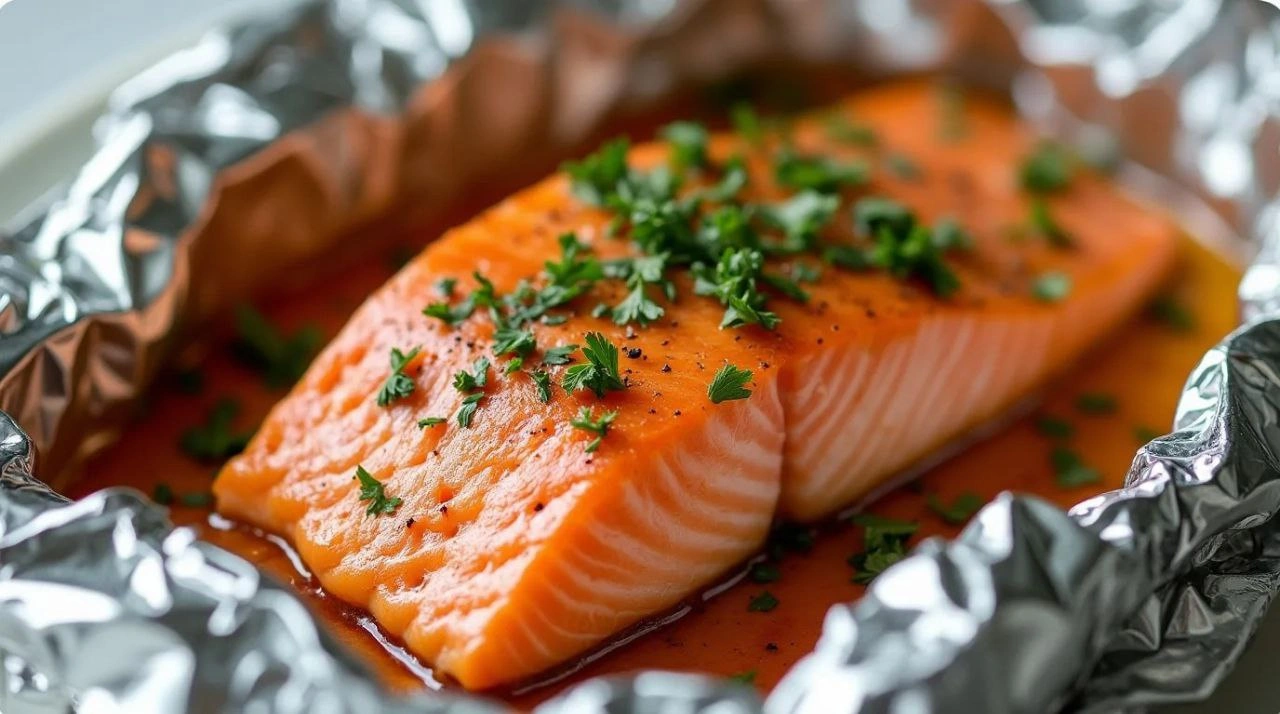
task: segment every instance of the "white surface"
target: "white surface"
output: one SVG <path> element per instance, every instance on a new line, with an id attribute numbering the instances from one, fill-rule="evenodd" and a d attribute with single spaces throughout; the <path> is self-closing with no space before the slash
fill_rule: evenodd
<path id="1" fill-rule="evenodd" d="M 90 128 L 110 88 L 157 58 L 188 43 L 221 20 L 286 4 L 293 0 L 37 0 L 15 0 L 7 5 L 0 0 L 0 226 L 6 225 L 18 210 L 66 177 L 92 151 Z M 1280 681 L 1274 662 L 1280 651 L 1280 613 L 1272 613 L 1252 648 L 1220 691 L 1205 704 L 1168 708 L 1165 714 L 1274 714 L 1280 710 Z"/>

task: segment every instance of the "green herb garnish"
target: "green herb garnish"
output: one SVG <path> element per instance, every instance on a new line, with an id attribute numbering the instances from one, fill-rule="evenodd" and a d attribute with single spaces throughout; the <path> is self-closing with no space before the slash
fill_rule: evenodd
<path id="1" fill-rule="evenodd" d="M 375 479 L 363 466 L 358 465 L 353 480 L 358 480 L 360 486 L 359 501 L 370 501 L 365 510 L 366 515 L 392 514 L 403 501 L 398 497 L 387 497 L 384 484 Z"/>
<path id="2" fill-rule="evenodd" d="M 1054 469 L 1056 483 L 1063 488 L 1072 488 L 1101 482 L 1101 477 L 1097 471 L 1083 463 L 1078 454 L 1070 449 L 1060 446 L 1054 448 L 1050 455 L 1050 460 Z"/>
<path id="3" fill-rule="evenodd" d="M 734 682 L 747 685 L 754 684 L 757 674 L 755 670 L 750 670 L 730 675 L 729 679 Z"/>
<path id="4" fill-rule="evenodd" d="M 534 335 L 529 331 L 506 325 L 502 325 L 495 329 L 493 351 L 496 356 L 511 354 L 521 357 L 527 356 L 536 349 L 536 343 Z"/>
<path id="5" fill-rule="evenodd" d="M 965 113 L 965 97 L 962 88 L 957 84 L 950 82 L 943 82 L 938 85 L 936 97 L 938 102 L 939 118 L 939 125 L 938 132 L 939 138 L 945 142 L 955 142 L 964 138 L 968 133 L 968 125 Z"/>
<path id="6" fill-rule="evenodd" d="M 1055 303 L 1064 300 L 1070 293 L 1072 286 L 1072 279 L 1064 273 L 1054 271 L 1046 273 L 1036 278 L 1032 285 L 1032 294 L 1038 300 L 1049 303 Z"/>
<path id="7" fill-rule="evenodd" d="M 956 292 L 960 286 L 957 276 L 944 261 L 944 252 L 967 244 L 968 239 L 957 226 L 944 226 L 941 231 L 930 229 L 917 223 L 914 213 L 901 204 L 886 198 L 870 197 L 859 200 L 854 209 L 855 224 L 859 231 L 874 237 L 875 245 L 867 255 L 870 264 L 887 270 L 899 279 L 914 278 L 925 283 L 935 295 L 946 298 Z"/>
<path id="8" fill-rule="evenodd" d="M 870 170 L 864 161 L 854 161 L 843 163 L 829 157 L 819 156 L 802 156 L 790 151 L 782 151 L 775 163 L 775 178 L 780 185 L 799 190 L 807 189 L 825 193 L 835 193 L 845 188 L 861 185 L 867 182 Z"/>
<path id="9" fill-rule="evenodd" d="M 870 126 L 853 121 L 843 114 L 833 113 L 827 116 L 824 121 L 824 129 L 827 137 L 835 141 L 865 147 L 875 146 L 878 142 L 877 134 Z"/>
<path id="10" fill-rule="evenodd" d="M 608 432 L 610 426 L 616 418 L 619 413 L 615 410 L 603 412 L 599 418 L 593 417 L 593 408 L 583 406 L 577 417 L 570 422 L 573 427 L 598 435 L 587 446 L 585 450 L 589 454 L 595 452 Z"/>
<path id="11" fill-rule="evenodd" d="M 769 612 L 775 609 L 779 604 L 779 600 L 769 591 L 765 590 L 753 597 L 749 602 L 747 610 L 751 612 Z"/>
<path id="12" fill-rule="evenodd" d="M 1133 426 L 1133 434 L 1136 441 L 1144 445 L 1162 436 L 1157 430 L 1141 425 Z"/>
<path id="13" fill-rule="evenodd" d="M 460 392 L 468 392 L 484 388 L 487 380 L 487 373 L 490 366 L 489 360 L 483 356 L 473 362 L 473 371 L 461 370 L 454 374 L 453 387 Z"/>
<path id="14" fill-rule="evenodd" d="M 718 370 L 708 388 L 708 397 L 712 403 L 717 404 L 721 402 L 748 398 L 752 392 L 744 386 L 752 379 L 752 371 L 739 368 L 727 363 Z"/>
<path id="15" fill-rule="evenodd" d="M 750 144 L 757 145 L 763 141 L 763 131 L 761 119 L 750 104 L 738 103 L 732 106 L 730 110 L 730 117 L 733 128 L 739 134 Z"/>
<path id="16" fill-rule="evenodd" d="M 904 558 L 907 553 L 906 545 L 908 540 L 918 529 L 918 523 L 882 517 L 871 514 L 861 514 L 853 518 L 851 522 L 864 528 L 864 551 L 850 557 L 848 562 L 859 571 L 852 578 L 854 583 L 867 584 L 889 567 Z"/>
<path id="17" fill-rule="evenodd" d="M 1043 238 L 1053 246 L 1061 248 L 1070 248 L 1075 246 L 1074 239 L 1058 224 L 1052 215 L 1048 201 L 1036 196 L 1031 203 L 1029 225 L 1033 232 Z"/>
<path id="18" fill-rule="evenodd" d="M 780 570 L 776 564 L 769 562 L 760 562 L 752 565 L 749 571 L 749 576 L 752 581 L 757 583 L 764 584 L 775 582 L 781 578 Z"/>
<path id="19" fill-rule="evenodd" d="M 190 508 L 210 508 L 215 502 L 213 494 L 207 491 L 193 491 L 180 494 L 177 498 L 179 505 Z"/>
<path id="20" fill-rule="evenodd" d="M 1117 400 L 1112 394 L 1098 392 L 1080 394 L 1075 403 L 1078 410 L 1084 413 L 1093 415 L 1108 414 L 1115 412 L 1118 406 Z"/>
<path id="21" fill-rule="evenodd" d="M 889 155 L 884 159 L 885 165 L 889 172 L 898 178 L 907 181 L 915 181 L 921 178 L 922 172 L 918 165 L 908 156 L 904 154 L 895 153 Z"/>
<path id="22" fill-rule="evenodd" d="M 572 354 L 578 350 L 578 345 L 574 344 L 565 345 L 549 348 L 544 351 L 542 360 L 542 364 L 550 366 L 564 365 L 572 362 Z"/>
<path id="23" fill-rule="evenodd" d="M 391 373 L 386 379 L 377 394 L 376 399 L 377 406 L 386 407 L 393 402 L 407 397 L 414 391 L 415 385 L 412 379 L 403 373 L 404 367 L 420 353 L 421 347 L 414 347 L 407 354 L 396 348 L 392 348 L 390 352 Z"/>
<path id="24" fill-rule="evenodd" d="M 1071 437 L 1074 432 L 1074 426 L 1069 422 L 1063 419 L 1046 415 L 1039 417 L 1036 421 L 1036 428 L 1045 436 L 1056 439 L 1066 439 Z"/>
<path id="25" fill-rule="evenodd" d="M 469 428 L 472 424 L 475 414 L 478 408 L 478 403 L 485 395 L 482 393 L 475 393 L 465 396 L 459 409 L 456 415 L 456 420 L 459 426 L 465 428 Z"/>
<path id="26" fill-rule="evenodd" d="M 475 303 L 470 300 L 465 300 L 456 305 L 451 305 L 447 302 L 438 302 L 429 304 L 421 310 L 425 316 L 438 319 L 451 326 L 455 326 L 468 318 L 474 313 Z"/>
<path id="27" fill-rule="evenodd" d="M 813 191 L 801 191 L 782 203 L 766 207 L 763 215 L 766 220 L 783 231 L 783 238 L 777 249 L 781 253 L 795 253 L 810 250 L 816 246 L 820 231 L 831 221 L 839 204 L 838 197 Z"/>
<path id="28" fill-rule="evenodd" d="M 666 140 L 671 148 L 672 162 L 678 171 L 693 168 L 702 168 L 708 164 L 707 147 L 709 137 L 706 127 L 696 122 L 680 121 L 667 125 L 659 132 L 659 136 Z"/>
<path id="29" fill-rule="evenodd" d="M 787 522 L 782 522 L 773 528 L 766 543 L 766 550 L 772 560 L 780 560 L 787 552 L 798 553 L 806 553 L 813 549 L 814 541 L 814 534 L 811 528 L 798 524 Z"/>
<path id="30" fill-rule="evenodd" d="M 417 421 L 417 428 L 424 429 L 447 423 L 447 419 L 442 417 L 426 417 Z"/>
<path id="31" fill-rule="evenodd" d="M 180 437 L 180 446 L 185 453 L 195 459 L 208 462 L 222 461 L 243 451 L 253 435 L 253 431 L 237 431 L 231 426 L 240 409 L 239 404 L 232 398 L 222 398 L 207 412 L 205 424 L 187 429 Z"/>
<path id="32" fill-rule="evenodd" d="M 586 344 L 582 349 L 587 363 L 573 365 L 566 370 L 562 380 L 562 386 L 566 392 L 572 393 L 580 389 L 589 389 L 598 397 L 602 397 L 607 391 L 624 389 L 625 385 L 621 378 L 618 365 L 618 349 L 601 334 L 597 332 L 589 332 L 585 339 Z"/>
<path id="33" fill-rule="evenodd" d="M 457 280 L 456 278 L 448 277 L 442 277 L 435 284 L 436 289 L 439 294 L 446 298 L 450 298 L 454 297 Z"/>
<path id="34" fill-rule="evenodd" d="M 530 373 L 530 376 L 536 388 L 539 400 L 543 403 L 549 403 L 551 398 L 551 384 L 550 375 L 544 370 L 537 370 Z"/>
<path id="35" fill-rule="evenodd" d="M 1189 332 L 1194 330 L 1196 322 L 1192 311 L 1179 302 L 1173 297 L 1169 295 L 1161 295 L 1153 300 L 1149 309 L 1151 315 L 1172 329 L 1177 332 Z"/>
<path id="36" fill-rule="evenodd" d="M 692 267 L 695 278 L 694 290 L 696 294 L 716 297 L 726 307 L 720 328 L 757 324 L 771 331 L 780 321 L 776 314 L 764 309 L 767 300 L 764 294 L 759 291 L 757 282 L 761 275 L 764 259 L 760 251 L 749 248 L 725 249 L 714 268 L 698 262 Z"/>
<path id="37" fill-rule="evenodd" d="M 304 326 L 289 336 L 285 336 L 260 313 L 248 305 L 240 305 L 235 311 L 235 324 L 238 336 L 235 348 L 238 355 L 247 362 L 262 371 L 264 379 L 269 386 L 276 388 L 289 386 L 301 377 L 320 346 L 321 336 L 319 329 L 313 326 Z"/>
<path id="38" fill-rule="evenodd" d="M 957 495 L 950 504 L 945 503 L 935 494 L 928 494 L 927 499 L 928 508 L 950 525 L 963 525 L 985 504 L 982 498 L 970 491 L 965 491 Z"/>
<path id="39" fill-rule="evenodd" d="M 597 206 L 605 206 L 610 197 L 616 194 L 620 184 L 627 180 L 629 171 L 626 160 L 629 143 L 624 137 L 606 143 L 596 152 L 586 157 L 579 162 L 566 162 L 561 168 L 569 175 L 573 192 L 579 199 Z"/>
<path id="40" fill-rule="evenodd" d="M 171 487 L 166 483 L 161 482 L 155 485 L 152 492 L 152 500 L 160 505 L 167 506 L 172 505 L 175 499 L 175 495 Z"/>
<path id="41" fill-rule="evenodd" d="M 1074 172 L 1073 160 L 1069 152 L 1060 144 L 1050 141 L 1041 141 L 1036 147 L 1024 160 L 1019 171 L 1020 183 L 1025 190 L 1038 193 L 1056 192 L 1068 187 Z"/>

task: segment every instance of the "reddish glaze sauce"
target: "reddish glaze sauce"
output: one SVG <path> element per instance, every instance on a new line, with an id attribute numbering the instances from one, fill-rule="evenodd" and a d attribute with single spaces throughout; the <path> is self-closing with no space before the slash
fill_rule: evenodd
<path id="1" fill-rule="evenodd" d="M 872 513 L 920 522 L 912 543 L 931 535 L 954 536 L 959 530 L 928 509 L 930 494 L 947 503 L 966 490 L 986 500 L 1005 489 L 1033 493 L 1065 506 L 1119 485 L 1139 443 L 1138 430 L 1167 431 L 1183 381 L 1202 353 L 1236 325 L 1235 288 L 1240 273 L 1229 261 L 1188 240 L 1170 294 L 1189 314 L 1191 324 L 1176 328 L 1167 317 L 1141 316 L 1044 391 L 1045 397 L 1034 409 L 867 506 Z M 658 668 L 728 675 L 753 672 L 755 685 L 766 692 L 797 659 L 813 647 L 828 607 L 860 597 L 864 587 L 850 581 L 854 571 L 845 560 L 862 549 L 860 527 L 831 524 L 822 527 L 808 553 L 789 553 L 780 561 L 780 580 L 762 586 L 746 578 L 714 590 L 715 596 L 696 600 L 560 672 L 516 689 L 491 693 L 521 707 L 531 707 L 582 678 L 646 668 Z M 128 485 L 150 494 L 162 483 L 178 494 L 207 492 L 217 465 L 195 461 L 178 446 L 183 431 L 203 423 L 208 411 L 221 398 L 232 397 L 241 404 L 236 426 L 251 429 L 285 392 L 266 387 L 259 373 L 237 361 L 227 348 L 232 335 L 228 324 L 183 354 L 180 363 L 200 369 L 204 386 L 195 394 L 181 392 L 171 378 L 160 385 L 120 441 L 92 461 L 90 471 L 68 493 L 75 498 L 107 486 Z M 173 505 L 173 521 L 198 528 L 202 538 L 247 558 L 300 592 L 321 621 L 396 691 L 440 686 L 427 667 L 379 632 L 368 616 L 328 597 L 279 541 L 211 517 L 208 509 Z M 261 305 L 264 313 L 287 334 L 305 325 L 317 325 L 327 339 L 335 334 L 358 304 L 394 272 L 393 255 L 422 248 L 422 239 L 466 218 L 470 211 L 554 167 L 530 167 L 473 195 L 471 204 L 437 225 L 415 229 L 417 241 L 313 277 L 311 283 L 274 296 Z M 1050 453 L 1064 442 L 1103 477 L 1099 484 L 1067 489 L 1056 484 Z M 1062 443 L 1038 430 L 1037 418 L 1046 414 L 1069 421 L 1075 433 Z M 659 116 L 626 122 L 639 137 L 670 117 L 701 113 L 675 104 Z M 1081 394 L 1114 396 L 1115 410 L 1104 414 L 1084 413 L 1076 403 Z M 747 603 L 767 588 L 779 602 L 771 612 L 749 612 Z M 819 95 L 848 89 L 837 82 Z"/>

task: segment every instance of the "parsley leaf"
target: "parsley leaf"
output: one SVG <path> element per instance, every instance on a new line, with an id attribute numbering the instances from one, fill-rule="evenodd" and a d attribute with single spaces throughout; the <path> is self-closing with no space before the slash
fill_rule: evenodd
<path id="1" fill-rule="evenodd" d="M 455 373 L 452 387 L 461 392 L 468 392 L 484 388 L 487 380 L 487 372 L 490 366 L 488 358 L 480 357 L 474 362 L 472 371 L 461 370 Z"/>
<path id="2" fill-rule="evenodd" d="M 303 327 L 290 336 L 285 336 L 260 313 L 248 305 L 239 305 L 235 313 L 235 324 L 238 335 L 235 352 L 246 362 L 262 371 L 265 382 L 272 387 L 285 387 L 291 385 L 301 377 L 320 346 L 321 336 L 319 329 L 309 325 Z"/>
<path id="3" fill-rule="evenodd" d="M 495 330 L 494 337 L 493 353 L 497 356 L 508 354 L 513 354 L 519 357 L 525 357 L 532 353 L 536 347 L 536 341 L 532 332 L 507 325 L 501 325 Z"/>
<path id="4" fill-rule="evenodd" d="M 234 431 L 231 425 L 240 409 L 239 405 L 234 399 L 222 398 L 207 413 L 205 424 L 187 429 L 180 437 L 180 446 L 186 454 L 197 460 L 211 462 L 221 461 L 241 452 L 253 435 L 253 431 Z"/>
<path id="5" fill-rule="evenodd" d="M 1063 488 L 1072 488 L 1101 482 L 1101 477 L 1097 471 L 1083 463 L 1078 454 L 1068 448 L 1059 446 L 1054 448 L 1050 455 L 1050 460 L 1055 472 L 1055 479 L 1058 485 Z"/>
<path id="6" fill-rule="evenodd" d="M 175 499 L 175 495 L 171 487 L 166 483 L 162 482 L 155 485 L 152 494 L 152 500 L 159 505 L 168 506 L 173 504 Z"/>
<path id="7" fill-rule="evenodd" d="M 587 362 L 569 367 L 562 378 L 562 386 L 566 392 L 572 393 L 580 389 L 588 389 L 594 392 L 597 397 L 602 397 L 607 391 L 624 389 L 625 385 L 621 379 L 618 364 L 618 348 L 597 332 L 591 332 L 586 335 L 586 346 L 582 349 Z"/>
<path id="8" fill-rule="evenodd" d="M 1095 415 L 1114 413 L 1119 405 L 1114 395 L 1102 392 L 1090 392 L 1079 395 L 1076 401 L 1076 408 L 1083 413 Z"/>
<path id="9" fill-rule="evenodd" d="M 791 253 L 809 250 L 816 246 L 819 233 L 831 220 L 839 205 L 838 197 L 813 191 L 801 191 L 784 202 L 767 207 L 764 214 L 766 220 L 783 231 L 783 240 L 779 248 L 780 252 Z"/>
<path id="10" fill-rule="evenodd" d="M 612 196 L 616 194 L 619 186 L 628 178 L 629 171 L 626 157 L 630 142 L 624 138 L 619 138 L 607 143 L 596 152 L 584 158 L 579 162 L 567 162 L 561 167 L 570 177 L 572 190 L 578 198 L 593 205 L 604 206 Z"/>
<path id="11" fill-rule="evenodd" d="M 824 193 L 835 193 L 844 188 L 864 184 L 868 179 L 869 170 L 865 162 L 858 161 L 842 163 L 828 157 L 816 156 L 802 156 L 790 151 L 783 151 L 775 163 L 775 178 L 781 185 L 795 189 L 808 189 Z"/>
<path id="12" fill-rule="evenodd" d="M 1195 317 L 1191 310 L 1181 304 L 1173 297 L 1169 295 L 1160 295 L 1152 302 L 1149 309 L 1151 315 L 1172 329 L 1177 332 L 1189 332 L 1195 329 Z"/>
<path id="13" fill-rule="evenodd" d="M 417 425 L 420 429 L 424 429 L 429 428 L 446 423 L 448 419 L 441 417 L 428 417 L 418 420 Z"/>
<path id="14" fill-rule="evenodd" d="M 1043 302 L 1053 303 L 1062 301 L 1069 295 L 1072 287 L 1072 279 L 1064 273 L 1053 271 L 1044 274 L 1036 278 L 1032 286 L 1032 293 L 1035 298 Z"/>
<path id="15" fill-rule="evenodd" d="M 1071 154 L 1061 145 L 1051 141 L 1041 141 L 1031 153 L 1024 159 L 1019 171 L 1020 183 L 1025 190 L 1038 193 L 1054 192 L 1066 188 L 1071 181 L 1074 171 Z"/>
<path id="16" fill-rule="evenodd" d="M 937 495 L 932 493 L 927 496 L 927 504 L 929 509 L 950 525 L 963 525 L 984 505 L 984 501 L 976 494 L 971 491 L 965 491 L 957 495 L 950 504 L 943 502 Z"/>
<path id="17" fill-rule="evenodd" d="M 593 408 L 584 406 L 580 411 L 577 417 L 570 422 L 573 427 L 597 434 L 596 438 L 591 441 L 585 449 L 587 453 L 594 453 L 602 442 L 603 437 L 607 435 L 609 428 L 618 415 L 618 410 L 604 411 L 599 418 L 593 418 Z"/>
<path id="18" fill-rule="evenodd" d="M 1133 435 L 1136 441 L 1144 445 L 1162 436 L 1157 430 L 1141 425 L 1133 427 Z"/>
<path id="19" fill-rule="evenodd" d="M 1052 215 L 1048 201 L 1036 196 L 1031 202 L 1030 217 L 1029 221 L 1032 231 L 1042 237 L 1051 245 L 1061 248 L 1072 248 L 1075 244 L 1074 239 L 1058 224 Z"/>
<path id="20" fill-rule="evenodd" d="M 539 400 L 543 403 L 549 403 L 551 398 L 551 386 L 550 375 L 544 370 L 537 370 L 530 373 L 530 376 L 534 383 L 537 390 Z"/>
<path id="21" fill-rule="evenodd" d="M 767 298 L 758 290 L 757 281 L 761 276 L 763 257 L 759 250 L 747 248 L 733 249 L 725 249 L 714 268 L 698 262 L 692 266 L 695 281 L 694 290 L 696 294 L 715 296 L 726 308 L 720 327 L 735 327 L 751 324 L 758 324 L 769 330 L 774 329 L 780 321 L 777 315 L 763 309 Z"/>
<path id="22" fill-rule="evenodd" d="M 671 145 L 672 161 L 677 170 L 705 167 L 708 163 L 707 148 L 709 137 L 706 127 L 696 122 L 682 121 L 666 125 L 658 134 Z"/>
<path id="23" fill-rule="evenodd" d="M 482 393 L 468 394 L 463 400 L 462 405 L 457 412 L 456 417 L 458 425 L 464 428 L 469 428 L 472 424 L 473 419 L 478 407 L 478 402 L 486 396 Z"/>
<path id="24" fill-rule="evenodd" d="M 869 126 L 855 122 L 843 114 L 833 113 L 827 116 L 824 122 L 824 130 L 827 137 L 835 141 L 865 147 L 875 146 L 878 142 L 878 138 L 874 130 Z"/>
<path id="25" fill-rule="evenodd" d="M 391 373 L 385 380 L 376 397 L 377 406 L 385 407 L 395 401 L 408 397 L 415 390 L 415 382 L 403 372 L 406 365 L 420 353 L 420 347 L 415 347 L 406 354 L 397 348 L 392 348 L 390 354 Z"/>
<path id="26" fill-rule="evenodd" d="M 750 670 L 730 675 L 729 679 L 736 683 L 749 685 L 754 684 L 756 676 L 756 670 Z"/>
<path id="27" fill-rule="evenodd" d="M 849 558 L 849 563 L 859 571 L 853 577 L 854 583 L 867 584 L 889 567 L 905 557 L 907 553 L 906 544 L 909 539 L 918 529 L 918 523 L 882 517 L 869 514 L 862 514 L 853 518 L 853 523 L 864 527 L 864 551 Z"/>
<path id="28" fill-rule="evenodd" d="M 752 392 L 744 386 L 751 380 L 753 375 L 752 371 L 739 368 L 731 364 L 726 363 L 716 373 L 708 388 L 708 397 L 712 403 L 717 404 L 721 402 L 748 398 Z"/>
<path id="29" fill-rule="evenodd" d="M 755 111 L 753 107 L 746 103 L 740 102 L 732 106 L 730 110 L 730 119 L 735 132 L 741 135 L 749 144 L 758 145 L 763 141 L 763 127 L 759 116 Z"/>
<path id="30" fill-rule="evenodd" d="M 769 591 L 765 590 L 755 596 L 750 600 L 747 608 L 749 612 L 769 612 L 775 609 L 780 603 L 778 599 Z"/>
<path id="31" fill-rule="evenodd" d="M 448 277 L 441 277 L 436 283 L 437 292 L 445 298 L 450 298 L 454 297 L 457 280 L 456 278 Z"/>
<path id="32" fill-rule="evenodd" d="M 549 348 L 545 350 L 542 360 L 542 364 L 550 366 L 563 365 L 572 362 L 572 354 L 578 349 L 578 345 L 574 344 L 565 345 Z"/>
<path id="33" fill-rule="evenodd" d="M 780 580 L 781 576 L 780 570 L 776 564 L 769 562 L 760 562 L 752 565 L 749 571 L 749 576 L 752 581 L 761 584 L 771 583 Z"/>
<path id="34" fill-rule="evenodd" d="M 1071 437 L 1074 432 L 1074 426 L 1066 420 L 1046 415 L 1038 418 L 1035 425 L 1042 435 L 1050 438 L 1059 439 L 1066 439 Z"/>
<path id="35" fill-rule="evenodd" d="M 371 475 L 363 466 L 358 465 L 353 480 L 358 480 L 360 486 L 359 501 L 370 501 L 365 511 L 366 515 L 392 514 L 403 501 L 398 497 L 387 498 L 385 491 L 385 486 Z"/>

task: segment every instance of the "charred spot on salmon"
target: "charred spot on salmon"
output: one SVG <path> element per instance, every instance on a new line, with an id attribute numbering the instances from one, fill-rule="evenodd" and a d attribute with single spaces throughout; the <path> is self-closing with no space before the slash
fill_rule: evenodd
<path id="1" fill-rule="evenodd" d="M 417 421 L 417 426 L 421 429 L 431 428 L 446 423 L 447 419 L 440 417 L 426 417 Z"/>
<path id="2" fill-rule="evenodd" d="M 709 139 L 708 131 L 702 124 L 688 121 L 681 121 L 669 124 L 659 131 L 659 135 L 668 142 L 671 150 L 672 161 L 677 170 L 696 169 L 704 167 L 708 164 L 707 147 Z"/>
<path id="3" fill-rule="evenodd" d="M 1054 448 L 1050 455 L 1050 461 L 1053 467 L 1057 485 L 1063 488 L 1073 488 L 1100 482 L 1102 477 L 1096 470 L 1086 465 L 1081 459 L 1077 453 L 1065 447 L 1060 446 Z"/>
<path id="4" fill-rule="evenodd" d="M 579 346 L 576 344 L 569 344 L 567 345 L 553 347 L 545 350 L 542 360 L 542 364 L 549 366 L 555 366 L 568 364 L 572 362 L 572 354 L 578 350 Z"/>
<path id="5" fill-rule="evenodd" d="M 398 497 L 388 497 L 385 491 L 385 486 L 362 467 L 358 465 L 353 480 L 358 480 L 359 486 L 359 501 L 369 501 L 365 511 L 366 517 L 370 515 L 392 514 L 402 504 L 402 499 Z"/>
<path id="6" fill-rule="evenodd" d="M 1079 395 L 1076 401 L 1076 408 L 1084 414 L 1097 415 L 1114 413 L 1118 406 L 1118 402 L 1114 395 L 1102 392 L 1090 392 Z"/>
<path id="7" fill-rule="evenodd" d="M 694 290 L 696 294 L 716 297 L 726 308 L 719 327 L 724 328 L 755 324 L 771 330 L 777 327 L 780 319 L 776 314 L 764 309 L 767 299 L 759 290 L 757 281 L 761 279 L 764 259 L 760 251 L 749 248 L 727 248 L 714 267 L 699 263 L 693 265 L 693 273 L 695 277 Z"/>
<path id="8" fill-rule="evenodd" d="M 1023 161 L 1019 169 L 1019 180 L 1025 190 L 1036 193 L 1047 193 L 1063 190 L 1069 185 L 1074 173 L 1074 164 L 1072 156 L 1061 144 L 1051 141 L 1041 141 Z"/>
<path id="9" fill-rule="evenodd" d="M 743 138 L 750 145 L 758 145 L 762 143 L 764 136 L 762 124 L 759 116 L 751 105 L 741 102 L 733 105 L 730 110 L 730 119 L 735 132 Z"/>
<path id="10" fill-rule="evenodd" d="M 896 177 L 905 181 L 915 181 L 920 179 L 922 175 L 920 168 L 912 159 L 904 154 L 893 153 L 886 156 L 884 160 L 885 168 Z"/>
<path id="11" fill-rule="evenodd" d="M 983 499 L 971 491 L 964 491 L 956 496 L 950 503 L 944 502 L 937 494 L 929 493 L 926 502 L 930 510 L 950 525 L 964 525 L 984 504 Z"/>
<path id="12" fill-rule="evenodd" d="M 180 446 L 187 455 L 200 461 L 211 462 L 222 461 L 243 451 L 253 434 L 252 430 L 244 431 L 235 430 L 232 425 L 240 409 L 238 402 L 229 398 L 222 398 L 207 412 L 205 424 L 184 430 L 180 438 Z"/>
<path id="13" fill-rule="evenodd" d="M 497 328 L 494 334 L 493 352 L 497 356 L 513 354 L 519 357 L 525 357 L 532 353 L 536 347 L 536 342 L 532 332 L 506 325 Z"/>
<path id="14" fill-rule="evenodd" d="M 618 358 L 618 348 L 599 332 L 589 332 L 585 338 L 586 345 L 582 349 L 586 363 L 573 365 L 567 369 L 562 379 L 562 386 L 566 392 L 572 393 L 580 389 L 589 389 L 598 397 L 603 397 L 607 391 L 622 390 L 625 386 L 620 376 Z"/>
<path id="15" fill-rule="evenodd" d="M 731 364 L 726 363 L 717 371 L 708 387 L 708 397 L 712 403 L 717 404 L 727 401 L 749 398 L 752 392 L 745 387 L 751 380 L 753 375 L 752 371 L 739 368 Z"/>
<path id="16" fill-rule="evenodd" d="M 852 519 L 853 524 L 863 527 L 864 551 L 849 557 L 848 563 L 857 570 L 851 581 L 866 585 L 889 567 L 907 556 L 907 543 L 910 538 L 919 529 L 919 523 L 883 517 L 872 514 L 861 514 Z"/>
<path id="17" fill-rule="evenodd" d="M 248 305 L 239 305 L 235 312 L 235 325 L 237 333 L 235 352 L 244 361 L 260 370 L 267 385 L 274 388 L 290 386 L 302 376 L 319 348 L 322 336 L 318 328 L 308 325 L 287 336 L 270 323 L 262 314 Z"/>
<path id="18" fill-rule="evenodd" d="M 409 517 L 405 522 L 405 528 L 408 529 L 412 528 L 416 521 L 414 517 Z"/>
<path id="19" fill-rule="evenodd" d="M 629 146 L 629 141 L 623 137 L 607 143 L 598 151 L 586 157 L 579 162 L 567 162 L 561 167 L 570 178 L 573 192 L 579 199 L 597 206 L 604 206 L 609 198 L 616 194 L 620 185 L 628 176 L 627 153 Z"/>
<path id="20" fill-rule="evenodd" d="M 593 453 L 597 450 L 603 439 L 607 435 L 609 428 L 618 415 L 618 410 L 604 411 L 599 418 L 593 417 L 593 408 L 584 406 L 576 417 L 570 423 L 575 428 L 596 434 L 595 438 L 588 444 L 585 450 L 588 453 Z"/>
<path id="21" fill-rule="evenodd" d="M 1146 426 L 1141 425 L 1133 426 L 1133 434 L 1136 441 L 1140 444 L 1145 445 L 1158 438 L 1161 434 L 1156 430 Z"/>
<path id="22" fill-rule="evenodd" d="M 504 365 L 503 370 L 504 376 L 510 376 L 521 369 L 524 361 L 522 357 L 513 357 Z"/>
<path id="23" fill-rule="evenodd" d="M 753 612 L 771 612 L 780 604 L 778 599 L 771 593 L 767 589 L 752 597 L 748 604 L 748 611 Z"/>
<path id="24" fill-rule="evenodd" d="M 1039 276 L 1032 284 L 1032 293 L 1035 298 L 1043 302 L 1053 303 L 1062 301 L 1070 294 L 1072 283 L 1070 276 L 1062 272 L 1052 271 Z"/>
<path id="25" fill-rule="evenodd" d="M 397 348 L 392 348 L 390 352 L 391 373 L 386 379 L 377 394 L 376 401 L 378 406 L 385 407 L 396 401 L 407 397 L 415 390 L 415 384 L 411 378 L 403 372 L 405 368 L 421 351 L 421 346 L 416 346 L 406 353 Z"/>

